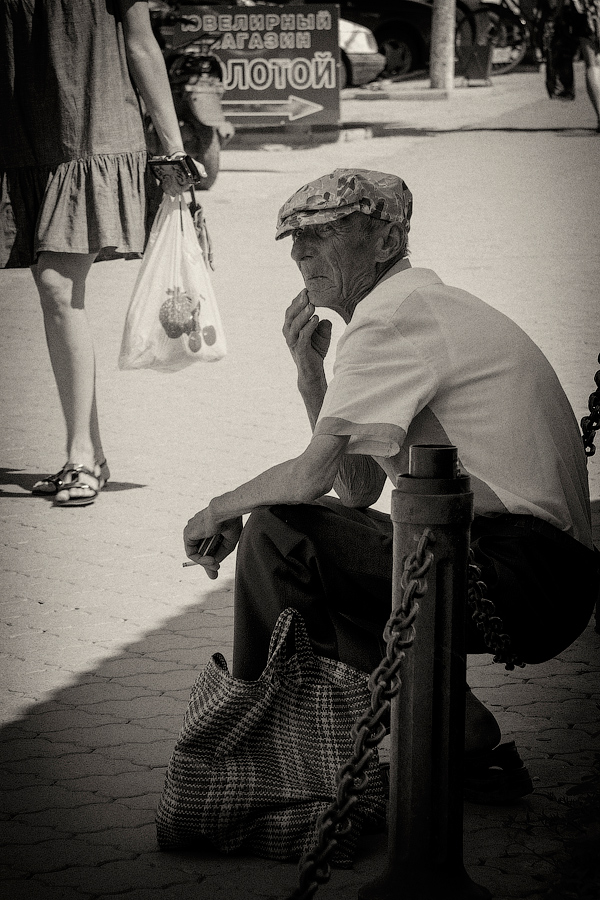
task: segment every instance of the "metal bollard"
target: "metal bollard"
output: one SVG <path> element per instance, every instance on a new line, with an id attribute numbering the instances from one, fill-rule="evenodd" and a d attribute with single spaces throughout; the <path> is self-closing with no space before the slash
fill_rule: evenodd
<path id="1" fill-rule="evenodd" d="M 393 605 L 400 603 L 403 559 L 414 550 L 425 528 L 432 529 L 434 562 L 427 577 L 428 591 L 419 604 L 414 645 L 408 650 L 400 672 L 403 687 L 392 703 L 388 865 L 382 876 L 360 889 L 358 900 L 487 900 L 491 893 L 471 880 L 463 865 L 463 783 L 465 718 L 466 660 L 464 636 L 470 523 L 473 517 L 473 497 L 468 476 L 458 475 L 457 448 L 449 446 L 412 445 L 409 452 L 409 476 L 400 476 L 392 497 L 392 518 L 394 525 Z"/>

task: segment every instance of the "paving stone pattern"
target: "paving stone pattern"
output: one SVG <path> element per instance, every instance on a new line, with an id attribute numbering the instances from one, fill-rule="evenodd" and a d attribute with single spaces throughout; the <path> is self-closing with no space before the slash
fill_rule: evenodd
<path id="1" fill-rule="evenodd" d="M 492 88 L 463 88 L 450 102 L 402 101 L 402 87 L 390 89 L 390 99 L 363 102 L 347 91 L 342 110 L 357 139 L 373 122 L 393 125 L 389 137 L 289 149 L 272 140 L 263 147 L 224 152 L 221 176 L 204 201 L 218 259 L 214 282 L 228 337 L 229 355 L 218 364 L 193 366 L 175 375 L 118 371 L 116 364 L 125 310 L 139 264 L 104 262 L 92 268 L 87 304 L 97 342 L 99 403 L 112 479 L 96 504 L 88 509 L 58 509 L 28 492 L 36 479 L 62 465 L 63 428 L 42 332 L 41 318 L 28 271 L 0 272 L 2 408 L 1 450 L 2 587 L 1 890 L 6 900 L 216 900 L 283 899 L 295 884 L 296 866 L 242 855 L 227 857 L 208 852 L 158 852 L 153 819 L 169 756 L 177 736 L 193 679 L 216 649 L 231 659 L 234 558 L 227 559 L 216 583 L 193 569 L 182 569 L 181 532 L 186 520 L 215 495 L 302 449 L 310 436 L 281 329 L 284 308 L 301 286 L 285 245 L 272 242 L 276 209 L 300 184 L 341 164 L 399 171 L 415 195 L 412 264 L 435 267 L 445 280 L 472 290 L 522 323 L 554 363 L 578 417 L 584 414 L 600 347 L 597 306 L 600 188 L 600 147 L 579 69 L 577 102 L 563 105 L 546 100 L 539 73 L 520 73 L 495 80 Z M 598 872 L 589 862 L 598 838 L 600 691 L 600 638 L 591 627 L 557 660 L 509 673 L 482 656 L 469 660 L 469 683 L 500 719 L 505 739 L 515 739 L 534 779 L 535 794 L 509 808 L 465 805 L 465 862 L 472 877 L 501 900 L 599 896 Z M 338 870 L 317 897 L 349 899 L 385 866 L 385 835 L 364 838 L 353 870 Z M 600 537 L 600 462 L 592 458 L 589 471 L 598 541 Z"/>

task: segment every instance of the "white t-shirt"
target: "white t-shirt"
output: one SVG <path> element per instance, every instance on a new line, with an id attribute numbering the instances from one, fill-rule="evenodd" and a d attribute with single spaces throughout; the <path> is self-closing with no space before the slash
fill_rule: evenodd
<path id="1" fill-rule="evenodd" d="M 351 435 L 347 452 L 372 455 L 382 466 L 395 485 L 397 476 L 408 471 L 408 447 L 413 444 L 451 444 L 457 447 L 462 470 L 470 476 L 476 515 L 531 514 L 569 533 L 588 547 L 592 546 L 586 461 L 581 435 L 574 413 L 555 373 L 538 346 L 511 320 L 468 292 L 444 285 L 432 270 L 418 268 L 392 269 L 359 305 L 339 341 L 333 373 L 314 434 Z"/>

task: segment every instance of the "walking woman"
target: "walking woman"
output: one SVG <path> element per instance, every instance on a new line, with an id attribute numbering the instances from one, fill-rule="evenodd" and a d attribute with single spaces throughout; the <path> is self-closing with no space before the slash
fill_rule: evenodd
<path id="1" fill-rule="evenodd" d="M 154 124 L 165 156 L 185 155 L 161 50 L 152 33 L 147 0 L 0 0 L 0 166 L 2 214 L 0 218 L 0 267 L 31 267 L 41 304 L 48 348 L 66 426 L 66 461 L 61 471 L 36 482 L 34 493 L 53 494 L 56 506 L 80 506 L 92 504 L 110 476 L 100 434 L 96 401 L 95 354 L 85 306 L 86 278 L 97 255 L 108 247 L 121 254 L 142 252 L 145 241 L 145 191 L 146 147 L 138 91 Z"/>
<path id="2" fill-rule="evenodd" d="M 579 38 L 580 52 L 585 65 L 586 88 L 597 118 L 597 130 L 600 134 L 600 0 L 572 0 L 577 11 L 577 17 L 576 32 Z"/>
<path id="3" fill-rule="evenodd" d="M 597 131 L 600 132 L 600 0 L 545 0 L 542 4 L 543 42 L 543 52 L 546 64 L 546 87 L 550 97 L 562 100 L 575 100 L 573 60 L 578 50 L 585 65 L 586 89 L 597 118 Z"/>

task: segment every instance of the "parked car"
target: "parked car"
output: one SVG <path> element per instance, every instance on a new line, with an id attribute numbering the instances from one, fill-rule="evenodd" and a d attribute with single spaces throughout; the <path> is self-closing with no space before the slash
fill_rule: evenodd
<path id="1" fill-rule="evenodd" d="M 369 28 L 373 33 L 380 51 L 386 57 L 385 75 L 389 77 L 403 76 L 412 70 L 424 68 L 428 65 L 431 34 L 432 5 L 424 0 L 339 0 L 341 16 Z"/>
<path id="2" fill-rule="evenodd" d="M 342 16 L 367 27 L 374 33 L 380 50 L 386 57 L 385 77 L 398 78 L 416 69 L 425 69 L 429 66 L 433 5 L 433 0 L 339 0 Z M 491 42 L 492 50 L 490 75 L 498 75 L 512 71 L 525 56 L 530 42 L 530 30 L 526 20 L 512 4 L 496 0 L 482 3 L 478 0 L 456 0 L 456 17 L 455 58 L 458 74 L 483 34 Z M 305 0 L 310 4 L 315 0 Z"/>
<path id="3" fill-rule="evenodd" d="M 351 16 L 351 18 L 339 18 L 339 42 L 342 67 L 340 75 L 340 87 L 359 86 L 372 82 L 382 72 L 386 65 L 386 58 L 372 32 L 367 26 Z M 250 6 L 259 5 L 281 6 L 291 3 L 305 3 L 310 4 L 310 0 L 237 0 L 238 5 Z M 369 1 L 365 0 L 365 7 Z"/>
<path id="4" fill-rule="evenodd" d="M 372 81 L 382 72 L 386 65 L 386 58 L 379 50 L 377 42 L 372 32 L 366 26 L 344 19 L 339 19 L 339 39 L 342 67 L 340 75 L 340 87 L 364 85 Z"/>
<path id="5" fill-rule="evenodd" d="M 386 64 L 383 74 L 387 77 L 396 77 L 404 75 L 415 69 L 425 68 L 428 64 L 431 35 L 433 0 L 337 0 L 341 17 L 369 29 L 374 35 L 380 53 L 385 56 Z M 277 6 L 300 2 L 312 6 L 319 0 L 276 0 Z"/>

